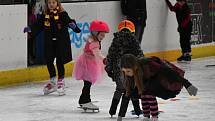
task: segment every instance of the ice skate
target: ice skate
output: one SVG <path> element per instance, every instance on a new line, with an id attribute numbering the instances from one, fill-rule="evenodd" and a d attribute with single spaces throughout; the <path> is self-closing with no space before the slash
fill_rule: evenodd
<path id="1" fill-rule="evenodd" d="M 65 84 L 63 78 L 59 78 L 57 82 L 57 92 L 59 95 L 60 96 L 65 95 Z"/>
<path id="2" fill-rule="evenodd" d="M 178 58 L 177 57 L 177 62 L 181 62 L 184 63 L 182 62 L 186 63 L 190 63 L 191 61 L 191 55 L 189 54 L 183 54 L 183 55 Z"/>
<path id="3" fill-rule="evenodd" d="M 56 78 L 54 77 L 52 78 L 51 78 L 49 83 L 46 84 L 43 90 L 45 96 L 46 95 L 47 95 L 56 91 Z"/>
<path id="4" fill-rule="evenodd" d="M 95 105 L 91 102 L 88 103 L 85 103 L 80 105 L 81 107 L 80 108 L 84 109 L 85 113 L 87 110 L 92 110 L 94 113 L 96 109 L 99 113 L 99 107 Z"/>

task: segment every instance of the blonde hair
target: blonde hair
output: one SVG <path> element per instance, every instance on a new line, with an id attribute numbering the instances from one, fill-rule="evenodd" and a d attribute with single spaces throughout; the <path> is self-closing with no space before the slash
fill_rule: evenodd
<path id="1" fill-rule="evenodd" d="M 65 11 L 61 4 L 60 0 L 55 0 L 57 3 L 57 7 L 59 7 L 59 12 L 61 12 Z M 45 0 L 45 3 L 44 14 L 47 14 L 49 10 L 48 5 L 48 0 Z"/>

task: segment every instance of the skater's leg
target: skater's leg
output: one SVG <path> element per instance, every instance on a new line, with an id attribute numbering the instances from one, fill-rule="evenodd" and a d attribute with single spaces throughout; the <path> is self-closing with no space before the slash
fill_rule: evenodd
<path id="1" fill-rule="evenodd" d="M 57 59 L 56 62 L 58 73 L 58 77 L 60 78 L 64 78 L 65 72 L 65 70 L 63 62 L 59 59 Z"/>
<path id="2" fill-rule="evenodd" d="M 123 86 L 121 82 L 116 82 L 116 89 L 113 96 L 111 106 L 109 110 L 109 113 L 111 116 L 116 114 L 117 107 L 120 101 L 122 94 L 124 91 L 124 90 Z"/>
<path id="3" fill-rule="evenodd" d="M 79 103 L 80 105 L 91 102 L 90 94 L 90 90 L 92 83 L 88 81 L 84 80 L 84 87 L 82 88 L 82 92 L 80 98 L 79 99 Z"/>
<path id="4" fill-rule="evenodd" d="M 84 80 L 84 86 L 82 90 L 82 93 L 79 99 L 79 103 L 82 108 L 92 109 L 97 110 L 99 110 L 99 107 L 95 105 L 91 102 L 90 93 L 90 91 L 92 83 L 88 81 Z"/>
<path id="5" fill-rule="evenodd" d="M 64 95 L 65 93 L 65 84 L 63 78 L 64 80 L 64 77 L 65 71 L 63 62 L 59 59 L 57 58 L 56 62 L 58 73 L 57 89 L 57 91 L 59 94 L 60 95 Z"/>
<path id="6" fill-rule="evenodd" d="M 127 111 L 128 106 L 130 98 L 130 97 L 125 96 L 125 94 L 123 94 L 121 103 L 119 112 L 118 116 L 121 117 L 125 117 L 125 115 Z"/>
<path id="7" fill-rule="evenodd" d="M 150 118 L 150 106 L 148 102 L 149 99 L 148 99 L 147 95 L 142 95 L 141 98 L 142 109 L 143 111 L 144 117 L 149 118 Z"/>
<path id="8" fill-rule="evenodd" d="M 139 116 L 142 112 L 140 108 L 139 101 L 139 99 L 137 98 L 131 98 L 134 109 L 136 115 Z"/>
<path id="9" fill-rule="evenodd" d="M 150 106 L 150 110 L 152 117 L 152 119 L 157 119 L 158 117 L 158 105 L 156 97 L 152 95 L 146 95 L 146 99 L 147 99 Z"/>
<path id="10" fill-rule="evenodd" d="M 53 65 L 54 60 L 53 58 L 53 61 L 51 61 L 47 62 L 47 67 L 49 74 L 50 78 L 55 77 L 56 77 L 56 72 L 54 64 Z"/>
<path id="11" fill-rule="evenodd" d="M 43 90 L 43 91 L 45 95 L 48 94 L 52 93 L 52 92 L 56 91 L 56 73 L 55 68 L 53 62 L 54 62 L 54 58 L 53 58 L 48 61 L 47 62 L 47 68 L 49 73 L 50 79 L 50 80 L 45 86 Z"/>
<path id="12" fill-rule="evenodd" d="M 140 109 L 139 98 L 140 98 L 138 94 L 138 90 L 136 87 L 133 92 L 132 90 L 131 97 L 131 98 L 134 109 L 136 115 L 139 116 L 142 112 L 141 107 Z"/>

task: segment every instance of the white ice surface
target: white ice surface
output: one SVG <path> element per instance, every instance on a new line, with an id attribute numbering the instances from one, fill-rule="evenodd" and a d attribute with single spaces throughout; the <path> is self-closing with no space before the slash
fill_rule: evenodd
<path id="1" fill-rule="evenodd" d="M 99 101 L 94 103 L 100 107 L 100 113 L 84 113 L 81 109 L 77 108 L 78 106 L 78 99 L 80 95 L 83 84 L 83 81 L 77 81 L 72 78 L 66 78 L 66 96 L 59 96 L 55 93 L 45 96 L 43 95 L 42 90 L 45 83 L 30 83 L 23 86 L 12 87 L 10 88 L 0 89 L 0 121 L 116 121 L 116 115 L 111 119 L 108 113 L 111 101 L 115 87 L 115 83 L 112 82 L 111 79 L 105 76 L 102 82 L 96 85 L 92 86 L 91 95 L 92 101 Z M 199 100 L 190 100 L 189 96 L 186 90 L 184 88 L 182 91 L 176 98 L 181 100 L 174 101 L 158 99 L 159 105 L 159 109 L 165 112 L 160 114 L 159 119 L 161 121 L 215 121 L 215 66 L 205 67 L 205 65 L 215 65 L 215 57 L 211 57 L 209 58 L 205 58 L 193 60 L 190 64 L 176 64 L 186 70 L 186 78 L 190 80 L 193 84 L 199 88 L 198 95 Z M 128 111 L 126 117 L 122 120 L 129 121 L 139 121 L 143 117 L 138 118 L 135 116 L 131 115 L 130 110 L 134 109 L 130 101 Z"/>

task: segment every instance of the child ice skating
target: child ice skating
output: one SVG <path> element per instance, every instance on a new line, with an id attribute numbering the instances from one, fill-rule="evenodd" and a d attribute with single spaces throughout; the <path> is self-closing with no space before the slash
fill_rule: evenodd
<path id="1" fill-rule="evenodd" d="M 91 34 L 88 38 L 85 46 L 83 54 L 80 55 L 76 61 L 74 68 L 73 75 L 77 80 L 83 80 L 84 84 L 82 91 L 82 93 L 79 99 L 79 104 L 84 110 L 84 108 L 98 110 L 99 108 L 91 102 L 90 93 L 90 89 L 92 84 L 95 84 L 100 78 L 101 80 L 102 72 L 104 69 L 104 65 L 103 63 L 104 57 L 101 53 L 101 42 L 104 38 L 106 33 L 110 32 L 109 31 L 109 28 L 106 22 L 98 20 L 93 20 L 90 26 L 90 30 Z"/>
<path id="2" fill-rule="evenodd" d="M 110 47 L 108 51 L 107 59 L 107 63 L 105 69 L 108 74 L 116 84 L 116 89 L 113 96 L 111 106 L 109 110 L 109 113 L 111 116 L 116 114 L 116 111 L 121 98 L 122 96 L 122 99 L 120 109 L 118 116 L 118 120 L 120 121 L 125 115 L 127 111 L 129 100 L 131 99 L 133 104 L 136 115 L 140 116 L 141 110 L 139 106 L 139 98 L 134 95 L 129 96 L 129 97 L 124 95 L 125 90 L 122 84 L 121 72 L 120 67 L 120 61 L 121 57 L 125 54 L 133 54 L 136 56 L 140 57 L 144 56 L 140 46 L 138 40 L 135 36 L 134 31 L 135 33 L 135 27 L 133 23 L 128 20 L 124 20 L 119 23 L 118 28 L 118 32 L 114 33 L 114 37 Z"/>
<path id="3" fill-rule="evenodd" d="M 144 115 L 143 121 L 150 121 L 150 114 L 152 115 L 151 120 L 154 121 L 158 121 L 158 106 L 156 98 L 157 97 L 164 99 L 174 98 L 175 96 L 179 94 L 184 85 L 190 95 L 196 95 L 198 89 L 194 86 L 186 79 L 183 77 L 184 73 L 184 71 L 180 69 L 171 63 L 167 62 L 169 61 L 162 60 L 156 57 L 151 57 L 147 58 L 145 57 L 137 58 L 133 55 L 131 54 L 127 54 L 122 57 L 121 62 L 121 69 L 125 78 L 123 82 L 126 90 L 126 95 L 130 95 L 133 93 L 132 90 L 137 87 L 138 90 L 138 94 L 141 95 L 143 113 Z"/>
<path id="4" fill-rule="evenodd" d="M 175 12 L 178 24 L 178 30 L 180 37 L 180 44 L 182 52 L 182 56 L 181 56 L 176 60 L 179 61 L 179 62 L 182 61 L 188 62 L 191 61 L 191 45 L 190 41 L 191 39 L 192 25 L 191 16 L 191 12 L 186 1 L 187 0 L 176 0 L 177 2 L 173 7 L 171 3 L 169 0 L 166 0 L 166 2 L 170 10 Z"/>
<path id="5" fill-rule="evenodd" d="M 57 0 L 45 0 L 45 4 L 46 2 L 45 9 L 41 18 L 34 24 L 28 27 L 24 27 L 24 32 L 31 32 L 35 37 L 40 31 L 44 30 L 45 44 L 45 50 L 46 62 L 50 78 L 50 81 L 45 85 L 44 90 L 44 94 L 48 94 L 53 92 L 57 90 L 60 96 L 65 94 L 64 83 L 64 74 L 65 72 L 64 65 L 72 60 L 72 55 L 71 50 L 70 39 L 68 31 L 68 27 L 69 27 L 74 30 L 73 31 L 78 33 L 81 31 L 76 24 L 75 20 L 71 19 L 61 5 L 61 3 Z M 58 78 L 56 78 L 56 72 L 55 67 L 53 63 L 55 58 L 56 58 L 56 62 L 58 74 Z"/>

